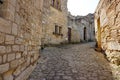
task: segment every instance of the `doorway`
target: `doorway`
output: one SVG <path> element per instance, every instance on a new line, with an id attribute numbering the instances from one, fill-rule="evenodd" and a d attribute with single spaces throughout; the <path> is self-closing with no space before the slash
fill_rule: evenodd
<path id="1" fill-rule="evenodd" d="M 84 37 L 83 35 L 84 39 L 83 37 L 84 41 L 86 41 L 86 28 L 85 26 L 83 32 L 84 30 Z"/>
<path id="2" fill-rule="evenodd" d="M 71 42 L 71 28 L 68 28 L 68 42 Z"/>

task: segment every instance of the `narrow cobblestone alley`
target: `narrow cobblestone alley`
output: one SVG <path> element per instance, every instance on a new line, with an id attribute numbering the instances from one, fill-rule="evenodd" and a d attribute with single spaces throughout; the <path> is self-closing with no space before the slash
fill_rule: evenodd
<path id="1" fill-rule="evenodd" d="M 96 43 L 90 42 L 92 43 L 79 44 L 75 44 L 62 46 L 56 47 L 49 47 L 44 49 L 41 54 L 41 58 L 39 60 L 38 64 L 36 68 L 31 75 L 30 74 L 29 80 L 113 80 L 112 75 L 111 68 L 110 70 L 109 64 L 102 54 L 98 52 L 95 52 L 93 48 L 95 44 Z"/>

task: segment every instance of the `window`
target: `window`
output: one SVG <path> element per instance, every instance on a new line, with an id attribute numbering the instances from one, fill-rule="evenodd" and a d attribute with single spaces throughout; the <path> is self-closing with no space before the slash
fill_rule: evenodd
<path id="1" fill-rule="evenodd" d="M 93 35 L 95 35 L 95 31 L 93 31 Z"/>
<path id="2" fill-rule="evenodd" d="M 55 25 L 55 34 L 58 34 L 58 25 Z"/>
<path id="3" fill-rule="evenodd" d="M 55 8 L 59 10 L 61 10 L 61 4 L 60 0 L 52 0 L 51 5 Z"/>
<path id="4" fill-rule="evenodd" d="M 61 35 L 62 37 L 62 27 L 57 25 L 55 25 L 55 31 L 52 33 L 56 35 Z"/>
<path id="5" fill-rule="evenodd" d="M 62 27 L 59 27 L 59 34 L 62 34 Z"/>

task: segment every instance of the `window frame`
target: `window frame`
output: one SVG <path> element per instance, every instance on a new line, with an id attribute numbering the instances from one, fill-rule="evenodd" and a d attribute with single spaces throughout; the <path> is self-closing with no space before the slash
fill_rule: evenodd
<path id="1" fill-rule="evenodd" d="M 56 35 L 63 36 L 62 31 L 62 26 L 57 25 L 56 23 L 55 25 L 53 34 Z"/>

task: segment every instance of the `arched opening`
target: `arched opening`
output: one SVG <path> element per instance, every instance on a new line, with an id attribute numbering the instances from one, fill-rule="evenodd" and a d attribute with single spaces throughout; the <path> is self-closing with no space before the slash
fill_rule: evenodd
<path id="1" fill-rule="evenodd" d="M 86 40 L 86 28 L 85 26 L 83 32 L 84 30 L 84 40 Z"/>
<path id="2" fill-rule="evenodd" d="M 68 28 L 68 41 L 70 44 L 71 40 L 71 28 Z"/>

